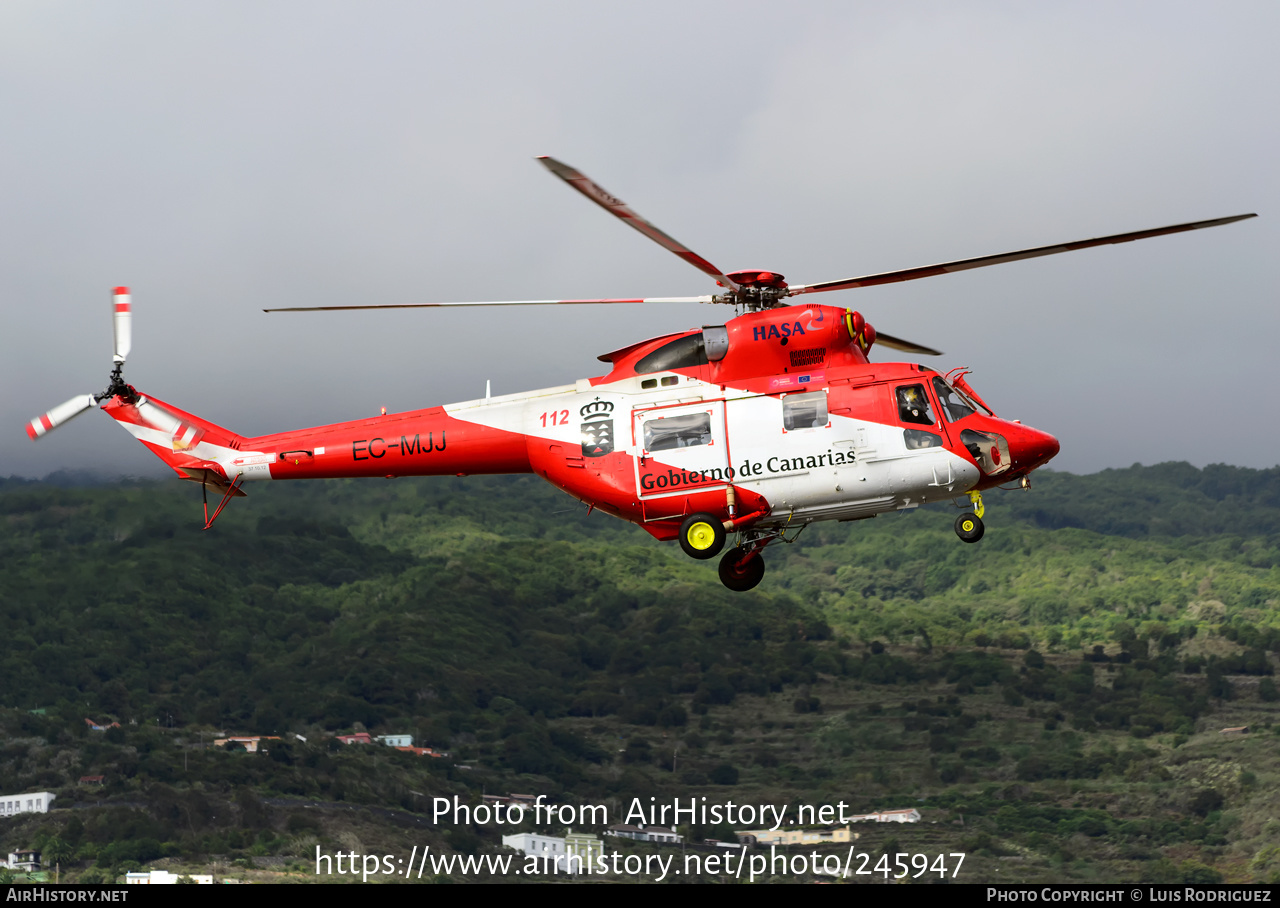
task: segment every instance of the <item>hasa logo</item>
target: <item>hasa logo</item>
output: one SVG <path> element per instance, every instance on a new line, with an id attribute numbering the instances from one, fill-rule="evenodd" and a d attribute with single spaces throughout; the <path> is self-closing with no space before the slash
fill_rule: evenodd
<path id="1" fill-rule="evenodd" d="M 753 340 L 760 340 L 786 337 L 801 336 L 805 334 L 805 329 L 798 321 L 793 323 L 785 323 L 753 328 Z"/>

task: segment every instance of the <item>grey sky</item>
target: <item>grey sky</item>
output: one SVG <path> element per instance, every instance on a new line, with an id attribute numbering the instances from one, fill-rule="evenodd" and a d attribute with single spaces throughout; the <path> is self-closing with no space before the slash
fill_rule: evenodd
<path id="1" fill-rule="evenodd" d="M 973 384 L 1000 413 L 1058 434 L 1063 449 L 1054 466 L 1078 472 L 1172 459 L 1266 467 L 1280 462 L 1273 351 L 1280 327 L 1274 254 L 1280 232 L 1279 6 L 1273 3 L 701 3 L 8 3 L 0 5 L 0 323 L 11 390 L 0 403 L 0 476 L 87 467 L 145 475 L 163 467 L 105 416 L 90 412 L 33 445 L 22 424 L 73 394 L 101 390 L 110 367 L 109 288 L 134 288 L 134 348 L 125 376 L 141 390 L 249 435 L 476 397 L 566 382 L 602 371 L 595 355 L 654 334 L 725 320 L 732 312 L 699 305 L 263 315 L 264 306 L 483 299 L 706 294 L 709 279 L 606 215 L 543 171 L 532 156 L 549 153 L 577 167 L 721 268 L 769 267 L 802 284 L 1252 210 L 1261 217 L 1228 227 L 830 296 L 823 301 L 860 309 L 877 328 L 947 351 L 933 366 L 971 365 Z"/>

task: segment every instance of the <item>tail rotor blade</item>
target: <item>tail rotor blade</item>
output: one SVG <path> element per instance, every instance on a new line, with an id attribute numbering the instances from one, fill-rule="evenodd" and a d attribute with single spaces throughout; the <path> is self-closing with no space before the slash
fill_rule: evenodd
<path id="1" fill-rule="evenodd" d="M 125 362 L 131 349 L 131 295 L 128 287 L 116 287 L 113 292 L 114 312 L 113 318 L 114 338 L 114 362 L 119 364 Z"/>
<path id="2" fill-rule="evenodd" d="M 53 429 L 96 405 L 97 401 L 93 394 L 77 396 L 56 407 L 39 417 L 30 421 L 26 428 L 27 433 L 32 440 L 37 439 Z"/>

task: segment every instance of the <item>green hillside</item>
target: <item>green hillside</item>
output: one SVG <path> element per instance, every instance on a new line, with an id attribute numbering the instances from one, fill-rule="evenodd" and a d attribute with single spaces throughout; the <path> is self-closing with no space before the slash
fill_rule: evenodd
<path id="1" fill-rule="evenodd" d="M 431 797 L 478 802 L 481 792 L 535 791 L 563 803 L 607 803 L 616 823 L 633 797 L 702 797 L 788 804 L 848 802 L 854 810 L 917 805 L 927 822 L 893 831 L 861 827 L 874 848 L 967 852 L 966 880 L 1270 879 L 1280 872 L 1273 829 L 1280 769 L 1272 755 L 1280 702 L 1272 675 L 1280 639 L 1280 472 L 1167 464 L 1091 475 L 1038 474 L 1035 490 L 988 495 L 987 538 L 971 547 L 955 539 L 946 507 L 807 529 L 793 545 L 770 548 L 765 583 L 748 595 L 726 592 L 713 569 L 528 477 L 406 480 L 255 486 L 207 532 L 200 530 L 198 491 L 183 483 L 0 482 L 0 596 L 6 652 L 0 664 L 0 774 L 7 788 L 58 791 L 58 809 L 46 816 L 0 819 L 0 847 L 52 846 L 71 874 L 103 879 L 134 865 L 174 862 L 301 879 L 316 846 L 404 851 L 426 842 L 461 853 L 493 853 L 504 830 L 485 824 L 430 824 Z M 447 760 L 338 744 L 329 735 L 354 729 L 415 734 L 415 743 L 450 752 Z M 266 754 L 228 753 L 205 746 L 220 732 L 282 735 Z M 1227 740 L 1217 730 L 1246 723 L 1251 733 Z M 84 718 L 121 726 L 94 733 Z M 731 829 L 689 828 L 695 837 Z M 103 774 L 102 788 L 79 779 Z"/>

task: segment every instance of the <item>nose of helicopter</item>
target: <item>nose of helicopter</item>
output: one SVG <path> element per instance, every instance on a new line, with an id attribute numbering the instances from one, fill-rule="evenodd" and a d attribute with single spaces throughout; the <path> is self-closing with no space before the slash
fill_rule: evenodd
<path id="1" fill-rule="evenodd" d="M 1017 433 L 1010 439 L 1014 464 L 1018 471 L 1034 469 L 1046 463 L 1059 453 L 1060 444 L 1057 438 L 1045 432 L 1032 428 L 1019 425 Z"/>

